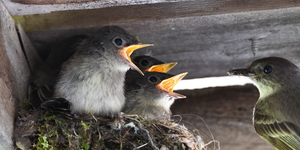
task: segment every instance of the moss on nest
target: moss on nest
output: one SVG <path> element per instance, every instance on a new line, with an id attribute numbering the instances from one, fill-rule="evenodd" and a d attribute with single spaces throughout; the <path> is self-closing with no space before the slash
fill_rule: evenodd
<path id="1" fill-rule="evenodd" d="M 188 130 L 185 126 L 173 121 L 148 121 L 134 115 L 126 115 L 121 113 L 119 116 L 112 118 L 100 116 L 94 116 L 90 115 L 82 116 L 78 116 L 74 115 L 66 117 L 65 115 L 53 115 L 52 111 L 37 110 L 26 112 L 27 113 L 22 112 L 16 121 L 16 128 L 15 132 L 16 142 L 16 146 L 20 149 L 47 150 L 59 150 L 70 149 L 91 150 L 89 149 L 105 150 L 124 149 L 122 150 L 141 149 L 151 150 L 155 149 L 168 150 L 179 150 L 194 149 L 199 150 L 206 149 L 199 133 Z"/>

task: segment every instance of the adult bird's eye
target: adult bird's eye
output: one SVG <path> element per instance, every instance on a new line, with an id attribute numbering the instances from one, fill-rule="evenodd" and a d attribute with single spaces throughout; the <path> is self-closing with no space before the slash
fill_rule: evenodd
<path id="1" fill-rule="evenodd" d="M 148 60 L 144 59 L 142 60 L 141 60 L 140 64 L 143 66 L 148 66 L 149 62 Z"/>
<path id="2" fill-rule="evenodd" d="M 268 65 L 267 64 L 264 68 L 264 73 L 266 74 L 270 74 L 272 71 L 272 67 Z"/>
<path id="3" fill-rule="evenodd" d="M 159 79 L 155 76 L 151 76 L 147 79 L 152 83 L 156 83 L 158 80 Z"/>
<path id="4" fill-rule="evenodd" d="M 116 38 L 115 37 L 114 42 L 116 46 L 120 46 L 123 45 L 123 40 L 120 38 Z"/>

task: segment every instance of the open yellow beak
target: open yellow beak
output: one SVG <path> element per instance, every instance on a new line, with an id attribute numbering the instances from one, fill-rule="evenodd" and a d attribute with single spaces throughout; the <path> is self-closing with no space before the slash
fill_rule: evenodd
<path id="1" fill-rule="evenodd" d="M 125 57 L 126 63 L 139 72 L 143 75 L 144 75 L 142 71 L 133 63 L 130 57 L 130 56 L 133 52 L 134 51 L 138 49 L 150 46 L 153 46 L 153 44 L 142 44 L 138 43 L 140 44 L 131 45 L 126 47 L 123 47 L 123 48 L 119 50 L 119 53 L 124 59 Z"/>
<path id="2" fill-rule="evenodd" d="M 154 65 L 149 68 L 145 69 L 144 71 L 153 72 L 157 72 L 166 73 L 173 68 L 173 67 L 177 65 L 177 62 L 172 62 L 174 63 L 168 63 L 156 65 Z"/>
<path id="3" fill-rule="evenodd" d="M 186 96 L 173 92 L 174 88 L 181 79 L 186 76 L 188 72 L 184 72 L 186 73 L 182 73 L 169 78 L 164 80 L 160 83 L 157 85 L 157 89 L 158 88 L 167 92 L 168 92 L 169 95 L 176 97 L 176 99 L 182 98 L 186 98 Z"/>

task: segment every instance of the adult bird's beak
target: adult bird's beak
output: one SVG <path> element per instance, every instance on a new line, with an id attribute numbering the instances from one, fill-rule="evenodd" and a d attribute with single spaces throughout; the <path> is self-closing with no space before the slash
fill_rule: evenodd
<path id="1" fill-rule="evenodd" d="M 164 91 L 169 92 L 167 93 L 171 96 L 173 96 L 177 99 L 184 98 L 186 98 L 186 96 L 173 92 L 175 85 L 177 85 L 177 84 L 182 78 L 186 76 L 188 72 L 184 72 L 186 73 L 182 73 L 166 79 L 160 82 L 157 86 L 157 88 L 158 88 Z"/>
<path id="2" fill-rule="evenodd" d="M 251 72 L 247 69 L 243 68 L 244 69 L 233 69 L 232 71 L 232 69 L 227 72 L 229 76 L 230 75 L 234 75 L 247 76 L 252 76 L 255 74 Z"/>
<path id="3" fill-rule="evenodd" d="M 123 47 L 123 48 L 119 50 L 119 53 L 124 59 L 125 57 L 126 63 L 139 72 L 143 75 L 144 75 L 142 71 L 133 63 L 130 57 L 130 56 L 133 52 L 134 51 L 138 49 L 150 46 L 153 46 L 153 44 L 134 44 L 136 45 L 132 45 L 125 47 Z"/>
<path id="4" fill-rule="evenodd" d="M 154 65 L 149 68 L 145 69 L 144 71 L 153 72 L 157 72 L 166 73 L 170 70 L 176 65 L 177 65 L 177 62 L 171 62 L 173 63 L 168 63 L 156 65 Z"/>

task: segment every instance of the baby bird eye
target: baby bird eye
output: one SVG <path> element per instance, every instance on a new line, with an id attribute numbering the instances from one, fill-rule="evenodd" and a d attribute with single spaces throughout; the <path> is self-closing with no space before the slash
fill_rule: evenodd
<path id="1" fill-rule="evenodd" d="M 159 79 L 155 76 L 152 76 L 148 77 L 148 80 L 152 83 L 156 83 L 158 80 Z"/>
<path id="2" fill-rule="evenodd" d="M 141 60 L 140 64 L 143 66 L 148 66 L 149 62 L 148 60 L 144 59 L 142 60 Z"/>
<path id="3" fill-rule="evenodd" d="M 120 38 L 115 38 L 113 41 L 116 46 L 118 46 L 118 47 L 123 45 L 123 40 Z"/>
<path id="4" fill-rule="evenodd" d="M 272 67 L 268 65 L 267 64 L 264 68 L 264 73 L 266 74 L 270 74 L 272 71 Z"/>

